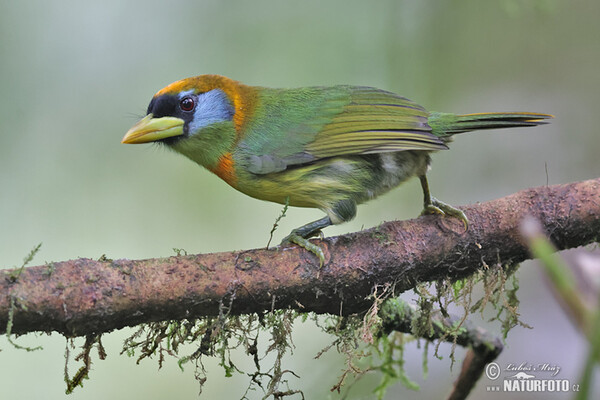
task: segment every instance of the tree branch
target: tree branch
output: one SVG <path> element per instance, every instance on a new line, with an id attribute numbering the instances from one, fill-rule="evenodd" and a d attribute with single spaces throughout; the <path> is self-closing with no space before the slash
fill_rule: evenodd
<path id="1" fill-rule="evenodd" d="M 475 327 L 468 321 L 463 321 L 463 317 L 449 315 L 445 317 L 439 311 L 431 315 L 431 329 L 424 331 L 422 337 L 428 341 L 441 340 L 455 343 L 468 349 L 464 359 L 460 375 L 455 382 L 451 392 L 447 399 L 452 400 L 466 399 L 483 373 L 486 364 L 496 359 L 503 349 L 503 345 L 500 339 L 479 327 Z M 393 331 L 397 331 L 410 333 L 414 331 L 412 324 L 419 319 L 421 311 L 414 306 L 395 299 L 386 301 L 382 314 L 382 332 L 387 334 Z M 458 325 L 461 329 L 457 330 Z"/>
<path id="2" fill-rule="evenodd" d="M 367 298 L 375 285 L 393 282 L 398 293 L 413 288 L 416 284 L 446 278 L 457 279 L 470 275 L 487 263 L 515 264 L 531 257 L 519 237 L 518 224 L 526 214 L 537 218 L 559 250 L 583 245 L 600 240 L 600 178 L 576 183 L 528 189 L 500 199 L 463 208 L 470 221 L 469 230 L 465 233 L 461 223 L 450 218 L 427 216 L 412 220 L 391 222 L 360 232 L 314 241 L 325 251 L 326 261 L 323 269 L 314 255 L 295 246 L 280 248 L 181 256 L 146 260 L 103 260 L 79 259 L 26 268 L 17 279 L 11 278 L 11 271 L 5 270 L 0 285 L 0 333 L 5 333 L 10 309 L 13 303 L 11 332 L 56 331 L 69 336 L 83 336 L 147 322 L 217 315 L 221 304 L 233 300 L 231 314 L 259 312 L 276 308 L 294 308 L 305 311 L 346 315 L 367 309 L 371 303 Z"/>

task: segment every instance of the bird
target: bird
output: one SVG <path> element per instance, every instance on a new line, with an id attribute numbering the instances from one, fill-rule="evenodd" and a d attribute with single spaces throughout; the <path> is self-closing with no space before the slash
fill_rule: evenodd
<path id="1" fill-rule="evenodd" d="M 413 177 L 419 177 L 423 192 L 423 214 L 438 214 L 459 219 L 468 230 L 468 219 L 462 211 L 431 196 L 426 174 L 431 164 L 431 153 L 446 150 L 454 135 L 468 131 L 543 125 L 553 115 L 528 112 L 500 112 L 465 114 L 432 112 L 403 96 L 373 87 L 348 85 L 302 87 L 289 89 L 251 86 L 220 75 L 199 75 L 174 82 L 155 93 L 148 106 L 146 115 L 127 131 L 121 142 L 128 144 L 155 142 L 160 143 L 211 171 L 233 188 L 254 198 L 297 207 L 317 208 L 326 213 L 324 217 L 294 229 L 282 242 L 296 244 L 315 254 L 323 266 L 324 254 L 321 248 L 307 239 L 322 233 L 322 229 L 352 220 L 357 212 L 357 205 L 378 197 Z"/>

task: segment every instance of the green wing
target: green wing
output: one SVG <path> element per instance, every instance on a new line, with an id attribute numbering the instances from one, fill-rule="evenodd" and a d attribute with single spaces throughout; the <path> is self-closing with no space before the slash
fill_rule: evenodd
<path id="1" fill-rule="evenodd" d="M 264 89 L 260 105 L 256 110 L 256 118 L 239 144 L 246 156 L 248 171 L 260 174 L 282 171 L 289 166 L 310 163 L 320 159 L 346 155 L 354 155 L 411 150 L 439 150 L 448 148 L 443 141 L 432 133 L 428 121 L 429 113 L 420 106 L 405 98 L 392 93 L 369 87 L 345 86 L 285 90 L 275 89 Z"/>

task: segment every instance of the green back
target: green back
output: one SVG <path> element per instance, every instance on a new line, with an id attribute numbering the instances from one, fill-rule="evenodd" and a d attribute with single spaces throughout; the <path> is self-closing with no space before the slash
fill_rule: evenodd
<path id="1" fill-rule="evenodd" d="M 348 86 L 314 87 L 295 89 L 262 89 L 256 106 L 254 118 L 247 128 L 238 145 L 238 151 L 249 172 L 263 174 L 285 170 L 289 166 L 311 163 L 320 159 L 344 155 L 363 154 L 410 150 L 439 150 L 447 148 L 441 139 L 432 134 L 428 121 L 428 112 L 420 106 L 407 99 L 392 93 L 369 87 Z"/>

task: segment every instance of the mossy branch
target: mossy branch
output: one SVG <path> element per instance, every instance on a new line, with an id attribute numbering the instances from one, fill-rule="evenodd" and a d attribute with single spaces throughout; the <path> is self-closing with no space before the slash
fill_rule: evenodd
<path id="1" fill-rule="evenodd" d="M 470 228 L 466 233 L 461 223 L 450 218 L 427 216 L 412 220 L 390 222 L 361 232 L 314 241 L 325 251 L 326 261 L 321 271 L 315 255 L 295 246 L 197 255 L 182 255 L 158 259 L 139 260 L 79 259 L 25 268 L 17 279 L 12 279 L 14 271 L 6 270 L 0 284 L 0 333 L 5 333 L 9 315 L 12 315 L 11 332 L 16 334 L 36 331 L 56 331 L 70 337 L 91 335 L 148 322 L 219 315 L 220 304 L 231 302 L 230 315 L 291 308 L 306 312 L 326 313 L 346 315 L 366 310 L 372 304 L 368 297 L 375 285 L 392 284 L 396 293 L 412 289 L 418 284 L 447 278 L 455 280 L 468 276 L 489 264 L 513 265 L 531 257 L 519 234 L 519 224 L 525 215 L 535 216 L 558 250 L 584 245 L 600 240 L 600 178 L 581 182 L 525 190 L 503 198 L 462 208 L 470 220 Z"/>
<path id="2" fill-rule="evenodd" d="M 496 359 L 503 349 L 503 345 L 500 339 L 481 328 L 472 326 L 470 322 L 458 316 L 445 316 L 439 311 L 434 314 L 426 317 L 430 328 L 421 332 L 420 336 L 428 341 L 443 340 L 468 348 L 468 351 L 463 362 L 461 372 L 447 400 L 453 400 L 466 399 L 484 371 L 486 364 Z M 386 302 L 381 314 L 383 319 L 381 327 L 384 334 L 394 331 L 405 332 L 415 332 L 414 323 L 421 318 L 421 311 L 396 299 L 391 299 Z"/>

